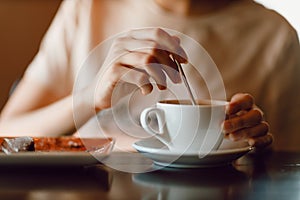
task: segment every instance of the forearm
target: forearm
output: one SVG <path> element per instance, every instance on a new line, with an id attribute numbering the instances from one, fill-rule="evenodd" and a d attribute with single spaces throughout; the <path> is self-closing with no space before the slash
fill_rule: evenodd
<path id="1" fill-rule="evenodd" d="M 13 116 L 6 117 L 2 115 L 0 122 L 0 135 L 5 136 L 46 136 L 54 136 L 63 135 L 76 132 L 74 131 L 81 126 L 92 116 L 93 116 L 95 111 L 83 101 L 77 100 L 75 105 L 73 103 L 73 99 L 72 95 L 71 95 L 56 102 L 44 107 L 28 112 Z M 73 114 L 74 109 L 77 113 L 75 121 L 73 115 Z"/>

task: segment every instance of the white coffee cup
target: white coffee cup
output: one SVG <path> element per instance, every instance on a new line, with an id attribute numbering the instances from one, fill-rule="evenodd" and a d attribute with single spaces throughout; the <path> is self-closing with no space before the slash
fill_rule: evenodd
<path id="1" fill-rule="evenodd" d="M 141 124 L 145 131 L 154 136 L 165 145 L 166 145 L 171 152 L 182 154 L 196 153 L 201 154 L 205 154 L 218 149 L 223 139 L 222 128 L 222 123 L 225 118 L 225 108 L 228 103 L 227 101 L 209 100 L 197 100 L 197 106 L 191 105 L 188 100 L 166 100 L 156 103 L 156 107 L 145 108 L 141 114 L 140 118 Z M 156 116 L 158 128 L 155 128 L 151 126 L 149 121 L 154 118 L 152 116 Z"/>

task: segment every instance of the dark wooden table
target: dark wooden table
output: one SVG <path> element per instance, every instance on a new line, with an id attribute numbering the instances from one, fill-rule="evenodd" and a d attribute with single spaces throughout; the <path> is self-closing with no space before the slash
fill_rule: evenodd
<path id="1" fill-rule="evenodd" d="M 52 199 L 50 200 L 70 199 L 74 200 L 105 199 L 196 199 L 259 199 L 300 200 L 300 152 L 296 153 L 280 152 L 269 152 L 258 155 L 249 154 L 239 159 L 231 165 L 222 166 L 213 168 L 191 169 L 181 169 L 167 168 L 157 169 L 155 165 L 149 168 L 150 160 L 145 159 L 137 153 L 125 154 L 127 153 L 113 153 L 111 157 L 104 161 L 107 165 L 87 166 L 53 166 L 49 167 L 43 166 L 0 166 L 0 200 L 9 200 L 13 199 L 20 200 Z M 151 172 L 143 173 L 133 173 L 146 169 Z M 129 168 L 132 172 L 126 172 Z"/>

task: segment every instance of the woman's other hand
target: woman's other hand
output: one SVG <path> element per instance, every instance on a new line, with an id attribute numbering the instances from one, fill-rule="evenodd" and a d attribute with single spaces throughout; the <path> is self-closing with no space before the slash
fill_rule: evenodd
<path id="1" fill-rule="evenodd" d="M 261 148 L 265 147 L 271 144 L 273 140 L 272 134 L 269 131 L 269 124 L 264 120 L 263 113 L 254 103 L 254 98 L 248 94 L 238 93 L 232 97 L 227 107 L 226 112 L 226 119 L 224 122 L 224 128 L 225 138 L 229 138 L 229 139 L 234 141 L 245 140 L 249 143 L 249 145 Z"/>

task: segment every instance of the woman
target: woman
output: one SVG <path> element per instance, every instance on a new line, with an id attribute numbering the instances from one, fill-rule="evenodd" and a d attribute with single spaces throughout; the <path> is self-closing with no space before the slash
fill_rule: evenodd
<path id="1" fill-rule="evenodd" d="M 246 140 L 251 146 L 264 147 L 273 142 L 267 122 L 255 104 L 253 98 L 266 114 L 266 119 L 271 125 L 272 132 L 275 136 L 274 149 L 287 150 L 299 148 L 295 127 L 290 124 L 300 118 L 300 113 L 292 108 L 300 103 L 299 98 L 294 91 L 300 88 L 297 78 L 299 74 L 299 44 L 295 32 L 284 19 L 275 13 L 249 0 L 220 0 L 206 1 L 180 0 L 176 1 L 170 0 L 140 1 L 129 0 L 111 1 L 98 1 L 72 0 L 64 1 L 45 37 L 37 55 L 28 68 L 23 78 L 2 112 L 0 128 L 2 134 L 15 135 L 55 136 L 75 133 L 76 129 L 84 127 L 86 122 L 94 116 L 96 110 L 102 117 L 111 105 L 112 95 L 116 85 L 120 81 L 138 86 L 144 95 L 150 94 L 154 87 L 149 78 L 154 79 L 159 90 L 166 90 L 166 75 L 174 82 L 180 82 L 174 62 L 169 56 L 169 52 L 174 52 L 175 58 L 182 63 L 187 62 L 186 52 L 177 36 L 170 34 L 162 28 L 145 28 L 149 27 L 159 27 L 168 28 L 182 32 L 200 43 L 208 52 L 218 67 L 224 81 L 227 96 L 231 97 L 227 112 L 228 117 L 224 124 L 224 134 L 233 141 Z M 113 43 L 105 60 L 98 69 L 92 69 L 84 79 L 91 80 L 72 95 L 76 78 L 84 61 L 92 49 L 109 37 L 124 31 Z M 171 68 L 160 68 L 148 67 L 153 62 L 171 66 Z M 73 117 L 74 110 L 80 114 L 75 123 Z M 148 45 L 149 49 L 136 49 L 141 45 Z M 118 59 L 111 59 L 120 54 L 125 55 Z M 129 76 L 123 76 L 129 71 L 134 72 Z M 71 102 L 76 99 L 74 106 Z M 88 99 L 95 98 L 95 102 Z"/>

